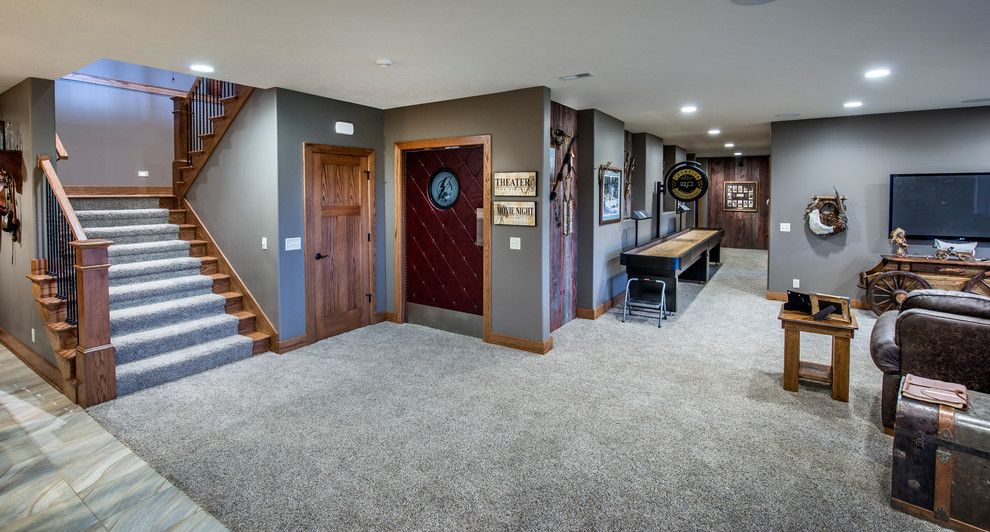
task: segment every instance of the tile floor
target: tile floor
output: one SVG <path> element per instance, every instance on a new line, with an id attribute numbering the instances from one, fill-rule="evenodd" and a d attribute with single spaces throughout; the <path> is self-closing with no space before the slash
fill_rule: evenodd
<path id="1" fill-rule="evenodd" d="M 7 349 L 0 344 L 0 530 L 226 530 L 226 528 L 93 420 L 86 411 L 71 402 L 38 376 Z"/>

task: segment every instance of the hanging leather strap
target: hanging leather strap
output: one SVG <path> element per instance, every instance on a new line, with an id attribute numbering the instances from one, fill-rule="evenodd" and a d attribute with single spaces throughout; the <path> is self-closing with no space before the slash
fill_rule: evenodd
<path id="1" fill-rule="evenodd" d="M 948 521 L 950 517 L 951 505 L 952 477 L 954 462 L 954 456 L 948 446 L 940 445 L 935 451 L 934 494 L 934 513 L 936 518 L 942 521 Z M 945 405 L 939 405 L 938 420 L 938 439 L 950 442 L 954 442 L 954 425 L 955 409 Z"/>

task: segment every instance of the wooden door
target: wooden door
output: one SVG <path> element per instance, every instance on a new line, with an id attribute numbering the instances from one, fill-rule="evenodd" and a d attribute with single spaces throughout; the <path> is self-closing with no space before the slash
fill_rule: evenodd
<path id="1" fill-rule="evenodd" d="M 374 155 L 372 150 L 310 145 L 306 149 L 306 232 L 307 296 L 309 311 L 306 334 L 314 341 L 370 324 L 372 320 L 374 300 L 373 287 L 373 182 Z"/>

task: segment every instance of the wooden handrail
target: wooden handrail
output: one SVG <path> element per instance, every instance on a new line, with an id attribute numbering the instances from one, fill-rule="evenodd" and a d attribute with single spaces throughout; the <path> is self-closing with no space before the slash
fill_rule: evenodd
<path id="1" fill-rule="evenodd" d="M 188 92 L 185 97 L 188 99 L 192 99 L 196 94 L 200 85 L 201 85 L 204 79 L 203 77 L 197 77 Z"/>
<path id="2" fill-rule="evenodd" d="M 60 138 L 56 132 L 55 137 L 55 146 L 57 158 L 59 160 L 66 160 L 70 157 Z"/>
<path id="3" fill-rule="evenodd" d="M 46 155 L 38 155 L 38 167 L 42 169 L 63 214 L 71 230 L 76 241 L 84 241 L 88 239 L 80 223 L 50 160 L 50 156 Z"/>

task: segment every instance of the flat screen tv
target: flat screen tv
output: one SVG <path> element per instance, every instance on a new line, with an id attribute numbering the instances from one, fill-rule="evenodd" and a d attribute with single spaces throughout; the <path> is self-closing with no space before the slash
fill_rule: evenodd
<path id="1" fill-rule="evenodd" d="M 982 173 L 908 174 L 891 174 L 890 179 L 890 195 L 889 230 L 899 227 L 904 229 L 909 239 L 926 239 L 990 241 L 990 172 Z"/>

